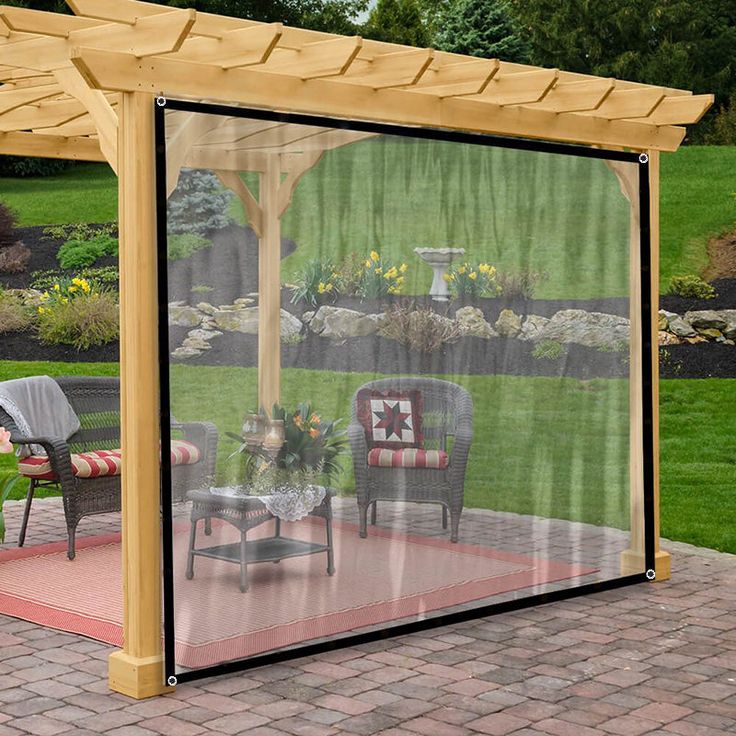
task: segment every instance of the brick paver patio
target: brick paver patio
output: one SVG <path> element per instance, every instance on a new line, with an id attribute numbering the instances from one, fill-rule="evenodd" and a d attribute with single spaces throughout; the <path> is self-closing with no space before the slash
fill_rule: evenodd
<path id="1" fill-rule="evenodd" d="M 736 557 L 677 543 L 664 543 L 674 554 L 672 582 L 630 587 L 425 632 L 178 687 L 175 694 L 140 703 L 108 691 L 106 681 L 107 645 L 0 615 L 0 734 L 147 736 L 166 735 L 332 736 L 336 734 L 402 736 L 456 736 L 486 734 L 493 736 L 636 736 L 643 735 L 718 736 L 736 733 Z M 29 543 L 60 539 L 58 517 L 42 511 L 55 509 L 51 502 L 34 511 Z M 17 531 L 18 504 L 8 505 L 9 543 Z M 114 530 L 117 520 L 112 516 L 94 520 L 97 533 Z"/>

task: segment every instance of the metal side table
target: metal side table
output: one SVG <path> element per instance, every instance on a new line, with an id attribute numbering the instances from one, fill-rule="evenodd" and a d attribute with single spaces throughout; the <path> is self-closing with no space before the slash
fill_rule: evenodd
<path id="1" fill-rule="evenodd" d="M 322 544 L 281 536 L 281 520 L 269 512 L 261 500 L 255 497 L 219 494 L 208 490 L 193 490 L 186 494 L 187 499 L 192 502 L 190 535 L 185 577 L 190 580 L 194 577 L 194 557 L 199 556 L 240 564 L 240 590 L 245 593 L 249 588 L 247 572 L 248 565 L 263 562 L 277 563 L 286 558 L 323 553 L 327 554 L 327 575 L 333 575 L 335 571 L 332 526 L 332 514 L 331 501 L 335 494 L 334 488 L 327 488 L 324 500 L 308 514 L 325 520 L 326 542 Z M 240 530 L 240 542 L 203 548 L 195 548 L 199 520 L 205 520 L 206 525 L 211 518 L 221 519 Z M 267 537 L 247 541 L 247 532 L 272 519 L 275 520 L 274 535 Z"/>

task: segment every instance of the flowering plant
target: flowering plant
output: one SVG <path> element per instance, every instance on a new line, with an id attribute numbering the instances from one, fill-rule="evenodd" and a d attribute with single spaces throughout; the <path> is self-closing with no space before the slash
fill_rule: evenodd
<path id="1" fill-rule="evenodd" d="M 4 542 L 6 530 L 3 510 L 3 506 L 19 477 L 18 474 L 5 480 L 1 487 L 0 494 L 0 543 Z M 13 452 L 13 446 L 10 440 L 10 432 L 3 427 L 0 427 L 0 454 L 8 454 Z"/>
<path id="2" fill-rule="evenodd" d="M 403 263 L 399 266 L 387 264 L 378 251 L 372 250 L 363 263 L 360 272 L 357 290 L 359 295 L 365 298 L 378 298 L 388 295 L 396 295 L 401 293 L 405 280 L 405 275 L 408 268 L 407 264 Z"/>
<path id="3" fill-rule="evenodd" d="M 502 290 L 497 281 L 497 271 L 495 267 L 487 263 L 473 263 L 465 262 L 453 267 L 444 276 L 454 296 L 467 295 L 475 298 L 483 296 L 498 296 Z"/>
<path id="4" fill-rule="evenodd" d="M 331 261 L 314 260 L 307 263 L 302 271 L 297 274 L 296 285 L 292 287 L 292 295 L 291 302 L 295 304 L 303 301 L 315 308 L 328 301 L 334 301 L 338 290 L 337 286 L 338 276 Z"/>
<path id="5" fill-rule="evenodd" d="M 246 474 L 252 478 L 257 472 L 262 474 L 264 467 L 272 466 L 288 475 L 302 476 L 306 473 L 311 477 L 322 474 L 328 478 L 340 472 L 341 468 L 337 459 L 347 443 L 347 431 L 337 428 L 341 420 L 325 420 L 315 411 L 309 403 L 301 403 L 293 412 L 275 403 L 270 418 L 284 422 L 284 443 L 274 458 L 264 448 L 250 448 L 243 438 L 230 432 L 228 436 L 242 442 L 237 452 L 247 453 Z"/>

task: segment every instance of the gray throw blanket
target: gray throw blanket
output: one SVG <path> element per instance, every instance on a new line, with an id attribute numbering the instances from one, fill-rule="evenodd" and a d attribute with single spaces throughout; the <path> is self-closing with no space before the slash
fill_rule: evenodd
<path id="1" fill-rule="evenodd" d="M 13 419 L 22 434 L 31 437 L 60 437 L 66 440 L 80 428 L 80 422 L 69 402 L 56 381 L 47 376 L 37 376 L 0 382 L 0 405 Z M 46 455 L 43 446 L 34 444 L 29 446 L 25 445 L 18 448 L 18 456 L 23 457 L 30 455 Z"/>

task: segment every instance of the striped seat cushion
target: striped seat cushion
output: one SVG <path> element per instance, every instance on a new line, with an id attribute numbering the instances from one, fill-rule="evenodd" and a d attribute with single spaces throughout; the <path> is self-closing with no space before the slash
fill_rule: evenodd
<path id="1" fill-rule="evenodd" d="M 121 453 L 119 449 L 113 450 L 102 450 L 71 454 L 72 473 L 79 478 L 92 478 L 106 476 L 116 476 L 121 474 Z M 53 480 L 55 476 L 51 468 L 51 464 L 47 456 L 31 456 L 18 461 L 19 473 L 26 477 L 44 480 Z M 196 464 L 201 458 L 201 452 L 197 446 L 184 440 L 171 440 L 171 466 Z"/>
<path id="2" fill-rule="evenodd" d="M 368 452 L 368 465 L 374 467 L 397 468 L 447 469 L 449 463 L 449 457 L 447 453 L 441 450 L 428 450 L 413 448 L 406 448 L 394 450 L 383 448 L 374 448 Z"/>

